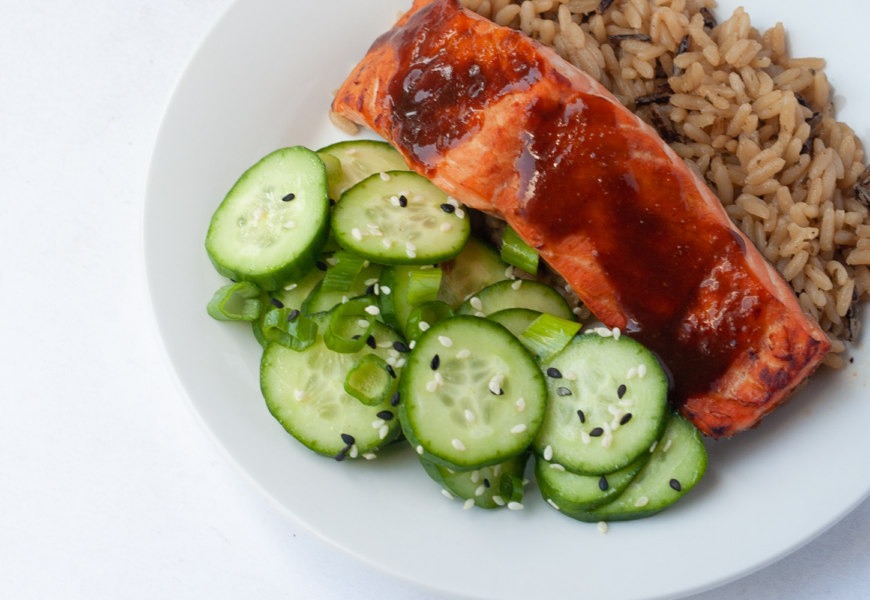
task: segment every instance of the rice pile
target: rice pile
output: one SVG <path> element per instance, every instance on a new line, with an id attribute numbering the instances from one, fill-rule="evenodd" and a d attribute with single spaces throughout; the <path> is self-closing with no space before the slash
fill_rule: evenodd
<path id="1" fill-rule="evenodd" d="M 547 45 L 600 82 L 625 105 L 657 130 L 672 148 L 716 193 L 730 216 L 793 287 L 805 312 L 820 323 L 834 345 L 824 364 L 837 368 L 845 367 L 846 341 L 855 342 L 858 333 L 857 302 L 870 296 L 870 169 L 865 171 L 863 146 L 852 128 L 835 120 L 831 89 L 823 70 L 823 58 L 789 58 L 782 23 L 763 33 L 751 26 L 749 15 L 739 7 L 729 19 L 719 25 L 710 10 L 716 6 L 714 0 L 460 0 L 464 6 L 502 25 L 518 29 Z"/>

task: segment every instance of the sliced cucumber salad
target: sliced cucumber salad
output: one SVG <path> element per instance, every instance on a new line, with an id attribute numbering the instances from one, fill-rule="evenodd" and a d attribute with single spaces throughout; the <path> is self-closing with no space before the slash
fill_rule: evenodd
<path id="1" fill-rule="evenodd" d="M 667 406 L 668 380 L 655 356 L 634 340 L 606 328 L 584 333 L 563 293 L 530 277 L 548 278 L 536 252 L 509 227 L 500 250 L 472 234 L 472 223 L 484 220 L 408 168 L 400 154 L 384 142 L 356 141 L 335 144 L 315 152 L 298 146 L 275 151 L 244 173 L 214 213 L 205 246 L 217 271 L 229 279 L 208 302 L 207 313 L 220 322 L 247 322 L 263 348 L 259 380 L 266 408 L 286 431 L 307 448 L 339 462 L 375 459 L 388 444 L 414 453 L 432 480 L 432 490 L 469 508 L 520 510 L 528 506 L 526 468 L 530 456 L 542 498 L 559 512 L 581 521 L 616 521 L 646 517 L 665 509 L 696 485 L 705 472 L 707 456 L 698 430 Z"/>

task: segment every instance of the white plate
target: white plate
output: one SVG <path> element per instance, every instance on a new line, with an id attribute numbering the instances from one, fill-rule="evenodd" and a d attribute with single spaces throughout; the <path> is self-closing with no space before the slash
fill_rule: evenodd
<path id="1" fill-rule="evenodd" d="M 411 0 L 356 1 L 246 0 L 233 4 L 203 43 L 182 78 L 168 108 L 154 152 L 145 205 L 145 254 L 154 312 L 169 360 L 192 408 L 225 454 L 286 514 L 337 547 L 376 568 L 422 586 L 467 597 L 503 600 L 578 596 L 611 600 L 678 597 L 727 582 L 775 561 L 815 537 L 859 504 L 870 492 L 867 379 L 868 352 L 861 350 L 846 373 L 822 373 L 808 390 L 766 420 L 760 428 L 732 440 L 709 444 L 710 468 L 700 486 L 672 509 L 649 520 L 613 524 L 608 534 L 562 516 L 544 504 L 533 484 L 523 512 L 462 510 L 459 501 L 447 501 L 417 463 L 413 452 L 384 452 L 377 461 L 338 464 L 308 452 L 270 417 L 258 388 L 259 347 L 247 326 L 218 323 L 206 316 L 205 304 L 224 281 L 213 271 L 203 247 L 211 214 L 238 176 L 261 157 L 278 147 L 300 144 L 315 148 L 343 138 L 326 119 L 331 94 L 375 39 Z M 839 92 L 852 100 L 840 114 L 867 140 L 868 111 L 858 103 L 869 97 L 867 78 L 850 76 L 869 46 L 863 26 L 870 21 L 870 5 L 840 0 L 835 12 L 812 0 L 758 0 L 749 7 L 755 25 L 767 27 L 784 18 L 798 54 L 827 56 L 830 76 Z M 720 15 L 738 4 L 727 0 Z"/>

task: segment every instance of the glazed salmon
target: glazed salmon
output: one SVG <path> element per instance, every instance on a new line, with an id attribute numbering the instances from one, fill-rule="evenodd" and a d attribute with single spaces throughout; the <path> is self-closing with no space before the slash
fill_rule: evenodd
<path id="1" fill-rule="evenodd" d="M 403 154 L 409 165 L 451 195 L 472 207 L 505 219 L 563 277 L 602 322 L 634 337 L 658 354 L 672 377 L 671 401 L 707 436 L 726 437 L 755 426 L 817 368 L 831 347 L 820 327 L 804 315 L 790 287 L 732 223 L 712 191 L 666 146 L 657 133 L 619 103 L 604 87 L 550 50 L 521 33 L 497 25 L 462 8 L 457 0 L 418 0 L 393 29 L 378 39 L 338 92 L 332 108 L 339 114 L 380 134 Z"/>

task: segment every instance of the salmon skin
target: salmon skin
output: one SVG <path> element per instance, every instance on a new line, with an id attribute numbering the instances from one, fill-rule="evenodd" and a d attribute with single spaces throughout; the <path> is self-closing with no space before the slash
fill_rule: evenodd
<path id="1" fill-rule="evenodd" d="M 637 339 L 657 354 L 672 377 L 671 401 L 704 433 L 719 439 L 755 426 L 817 368 L 831 347 L 820 327 L 805 316 L 789 286 L 730 220 L 716 197 L 651 128 L 625 108 L 599 83 L 526 35 L 497 25 L 462 8 L 457 0 L 417 0 L 391 31 L 380 37 L 338 92 L 332 107 L 337 113 L 380 134 L 401 152 L 412 168 L 467 205 L 503 218 L 562 276 L 601 321 Z"/>

